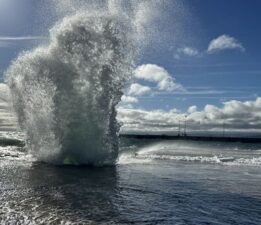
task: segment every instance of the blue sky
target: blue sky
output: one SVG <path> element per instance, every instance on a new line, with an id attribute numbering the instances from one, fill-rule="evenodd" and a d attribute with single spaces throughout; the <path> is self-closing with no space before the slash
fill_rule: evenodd
<path id="1" fill-rule="evenodd" d="M 198 91 L 198 94 L 195 93 L 192 95 L 183 94 L 175 95 L 181 98 L 172 98 L 173 95 L 166 95 L 162 102 L 161 107 L 176 107 L 183 110 L 189 106 L 194 104 L 201 108 L 206 104 L 210 103 L 220 106 L 223 101 L 234 99 L 245 100 L 255 99 L 257 95 L 260 96 L 261 72 L 261 47 L 259 43 L 261 36 L 261 30 L 260 26 L 261 16 L 261 2 L 257 0 L 250 1 L 242 0 L 228 0 L 230 1 L 221 0 L 217 1 L 213 0 L 206 1 L 198 0 L 185 1 L 188 9 L 189 23 L 184 25 L 191 27 L 191 31 L 186 30 L 185 37 L 180 39 L 174 46 L 180 48 L 188 46 L 197 49 L 202 55 L 194 57 L 189 57 L 184 55 L 177 59 L 173 57 L 176 49 L 168 51 L 160 49 L 158 54 L 148 54 L 143 60 L 143 64 L 147 62 L 159 65 L 168 70 L 184 87 L 193 92 Z M 212 54 L 207 54 L 206 51 L 211 40 L 212 40 L 222 35 L 228 35 L 234 38 L 241 43 L 245 50 L 235 49 L 228 49 L 216 52 Z M 147 107 L 151 107 L 151 102 L 143 100 Z M 208 90 L 205 95 L 203 90 Z M 190 38 L 185 38 L 187 34 Z"/>
<path id="2" fill-rule="evenodd" d="M 150 78 L 144 76 L 144 70 L 134 76 L 133 83 L 138 84 L 132 90 L 128 87 L 125 92 L 125 104 L 123 101 L 122 107 L 148 111 L 163 110 L 167 112 L 175 110 L 186 112 L 190 106 L 197 106 L 197 111 L 204 110 L 207 104 L 220 108 L 224 107 L 224 102 L 235 100 L 242 102 L 249 101 L 254 102 L 261 94 L 261 46 L 259 42 L 261 38 L 261 30 L 260 26 L 261 16 L 261 0 L 178 0 L 173 4 L 163 7 L 163 12 L 159 18 L 155 18 L 155 30 L 149 30 L 153 40 L 143 50 L 137 66 L 155 66 L 148 69 L 162 68 L 161 78 L 156 78 L 152 73 Z M 43 42 L 42 37 L 48 35 L 48 29 L 54 20 L 55 14 L 43 10 L 50 0 L 0 0 L 0 71 L 2 75 L 14 58 L 23 50 L 32 48 Z M 151 74 L 154 70 L 149 70 Z"/>

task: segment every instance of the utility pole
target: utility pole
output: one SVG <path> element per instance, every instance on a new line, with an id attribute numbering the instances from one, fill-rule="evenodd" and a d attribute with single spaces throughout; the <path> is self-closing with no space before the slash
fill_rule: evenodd
<path id="1" fill-rule="evenodd" d="M 223 123 L 222 127 L 223 131 L 222 130 L 223 136 L 224 138 L 225 136 L 225 123 L 223 119 Z"/>
<path id="2" fill-rule="evenodd" d="M 187 120 L 186 122 L 187 116 L 188 115 L 185 115 L 184 126 L 184 136 L 187 136 L 186 130 L 187 126 Z"/>
<path id="3" fill-rule="evenodd" d="M 178 136 L 181 136 L 181 122 L 179 118 L 179 120 L 178 132 Z"/>

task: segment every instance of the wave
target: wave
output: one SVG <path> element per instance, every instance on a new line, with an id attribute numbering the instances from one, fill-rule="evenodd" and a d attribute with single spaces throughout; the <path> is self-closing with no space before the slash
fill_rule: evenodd
<path id="1" fill-rule="evenodd" d="M 204 163 L 216 164 L 229 165 L 237 165 L 256 166 L 261 166 L 261 157 L 245 158 L 224 157 L 214 156 L 191 156 L 185 155 L 181 156 L 159 155 L 154 154 L 148 155 L 130 155 L 122 154 L 119 158 L 118 164 L 137 164 L 142 163 L 140 164 L 149 163 L 153 163 L 153 161 L 170 161 L 183 162 Z"/>
<path id="2" fill-rule="evenodd" d="M 259 145 L 254 145 L 252 146 L 241 144 L 234 145 L 222 143 L 222 145 L 215 146 L 207 143 L 184 142 L 172 141 L 163 141 L 163 142 L 147 144 L 143 145 L 132 145 L 123 147 L 119 159 L 118 164 L 147 163 L 153 163 L 176 162 L 199 163 L 215 164 L 224 165 L 235 165 L 242 166 L 240 165 L 253 166 L 261 166 L 261 156 L 260 152 Z"/>

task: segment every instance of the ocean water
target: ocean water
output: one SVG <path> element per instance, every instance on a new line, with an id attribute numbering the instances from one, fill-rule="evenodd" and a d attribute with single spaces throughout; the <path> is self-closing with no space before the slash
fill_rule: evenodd
<path id="1" fill-rule="evenodd" d="M 71 166 L 57 166 L 39 162 L 31 155 L 26 153 L 26 148 L 11 146 L 0 146 L 0 224 L 223 224 L 261 224 L 261 145 L 230 143 L 216 143 L 185 141 L 140 141 L 128 139 L 121 139 L 119 157 L 115 166 L 99 167 Z"/>

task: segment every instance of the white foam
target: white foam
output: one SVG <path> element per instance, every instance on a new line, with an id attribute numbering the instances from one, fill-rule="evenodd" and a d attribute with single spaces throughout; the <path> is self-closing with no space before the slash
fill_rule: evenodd
<path id="1" fill-rule="evenodd" d="M 256 166 L 261 166 L 261 157 L 254 157 L 252 158 L 240 158 L 235 160 L 235 161 L 227 163 L 230 165 L 241 165 Z"/>
<path id="2" fill-rule="evenodd" d="M 152 159 L 148 158 L 140 158 L 135 156 L 135 154 L 123 153 L 122 155 L 121 153 L 118 159 L 117 164 L 121 165 L 132 164 L 142 164 L 151 163 L 152 161 Z"/>
<path id="3" fill-rule="evenodd" d="M 47 46 L 43 46 L 31 51 L 21 54 L 8 70 L 6 74 L 19 124 L 26 134 L 27 146 L 31 153 L 39 160 L 59 164 L 68 163 L 101 165 L 114 163 L 118 155 L 118 139 L 119 125 L 116 119 L 116 106 L 120 101 L 125 81 L 131 76 L 133 64 L 140 45 L 141 26 L 146 26 L 145 22 L 140 19 L 135 19 L 136 13 L 124 13 L 121 7 L 115 7 L 115 1 L 108 1 L 109 7 L 99 7 L 91 9 L 84 4 L 81 10 L 77 7 L 54 26 L 50 32 L 50 42 Z M 74 1 L 68 1 L 61 7 L 74 8 Z M 138 8 L 134 7 L 134 11 Z"/>
<path id="4" fill-rule="evenodd" d="M 166 155 L 162 155 L 152 154 L 150 155 L 139 155 L 138 158 L 145 159 L 163 160 L 183 161 L 192 162 L 200 162 L 217 163 L 221 163 L 221 160 L 216 156 L 211 157 L 203 156 L 180 156 Z"/>

